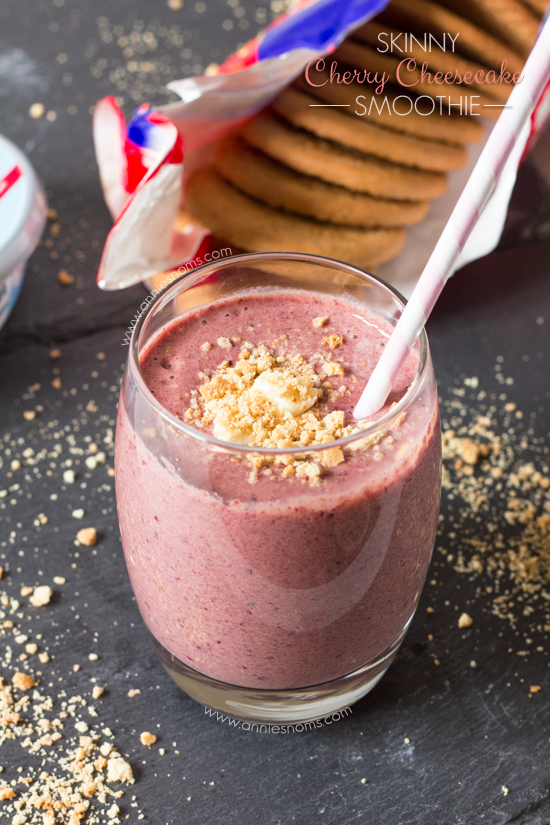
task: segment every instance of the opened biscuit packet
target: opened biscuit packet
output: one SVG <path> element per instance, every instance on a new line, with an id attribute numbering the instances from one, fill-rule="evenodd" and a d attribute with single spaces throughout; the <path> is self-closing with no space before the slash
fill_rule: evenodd
<path id="1" fill-rule="evenodd" d="M 182 101 L 156 108 L 141 105 L 127 126 L 114 97 L 99 100 L 94 114 L 94 138 L 104 196 L 115 221 L 105 245 L 98 277 L 100 288 L 113 291 L 145 280 L 155 293 L 180 275 L 204 263 L 244 251 L 297 251 L 327 255 L 376 272 L 407 295 L 411 292 L 514 85 L 522 81 L 522 68 L 540 27 L 547 0 L 500 0 L 498 6 L 489 0 L 343 0 L 301 0 L 228 60 L 203 76 L 174 81 L 167 85 Z M 550 113 L 550 89 L 548 85 L 514 148 L 498 183 L 459 260 L 458 267 L 490 252 L 499 242 L 518 168 Z"/>

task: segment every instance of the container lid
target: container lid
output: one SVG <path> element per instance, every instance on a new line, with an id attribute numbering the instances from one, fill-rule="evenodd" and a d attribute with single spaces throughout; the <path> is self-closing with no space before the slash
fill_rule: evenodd
<path id="1" fill-rule="evenodd" d="M 31 164 L 24 154 L 10 141 L 0 135 L 0 282 L 6 278 L 19 264 L 24 263 L 34 250 L 44 229 L 47 210 L 46 199 L 41 185 Z"/>

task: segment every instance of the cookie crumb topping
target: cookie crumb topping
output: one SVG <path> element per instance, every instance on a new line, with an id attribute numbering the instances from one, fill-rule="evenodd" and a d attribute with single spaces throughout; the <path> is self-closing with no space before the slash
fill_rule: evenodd
<path id="1" fill-rule="evenodd" d="M 313 319 L 312 323 L 315 328 L 320 328 L 327 324 L 329 320 L 329 316 L 320 316 Z"/>
<path id="2" fill-rule="evenodd" d="M 235 363 L 226 360 L 219 364 L 213 374 L 201 373 L 204 382 L 190 393 L 190 405 L 183 417 L 185 421 L 201 429 L 210 431 L 220 440 L 254 447 L 284 449 L 302 447 L 315 447 L 359 432 L 370 422 L 346 423 L 343 410 L 330 410 L 325 402 L 333 402 L 338 393 L 327 377 L 344 375 L 344 370 L 331 353 L 317 353 L 308 361 L 299 354 L 276 355 L 263 344 L 256 346 L 246 341 Z M 250 484 L 259 481 L 258 473 L 263 468 L 268 476 L 272 467 L 279 470 L 278 477 L 305 479 L 313 486 L 319 483 L 324 470 L 336 467 L 357 451 L 375 447 L 388 433 L 380 432 L 365 437 L 343 448 L 333 446 L 324 450 L 295 455 L 273 456 L 250 455 L 245 459 L 252 468 L 249 478 Z M 331 345 L 339 346 L 343 341 L 342 336 L 332 335 Z"/>
<path id="3" fill-rule="evenodd" d="M 331 348 L 332 349 L 336 349 L 344 343 L 344 339 L 343 336 L 336 334 L 332 334 L 323 338 L 323 344 Z"/>

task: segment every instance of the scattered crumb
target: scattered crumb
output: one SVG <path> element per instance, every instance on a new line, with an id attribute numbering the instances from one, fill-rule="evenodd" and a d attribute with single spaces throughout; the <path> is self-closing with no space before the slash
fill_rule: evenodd
<path id="1" fill-rule="evenodd" d="M 128 697 L 131 698 L 135 697 L 135 696 L 140 694 L 142 692 L 138 689 L 132 689 L 128 691 Z"/>
<path id="2" fill-rule="evenodd" d="M 473 623 L 473 619 L 466 613 L 462 613 L 458 620 L 458 627 L 462 629 L 470 627 Z"/>
<path id="3" fill-rule="evenodd" d="M 201 351 L 205 352 L 209 352 L 210 351 L 212 347 L 211 343 L 207 342 L 205 342 L 200 346 Z"/>
<path id="4" fill-rule="evenodd" d="M 535 694 L 539 692 L 541 690 L 541 686 L 537 685 L 533 685 L 531 686 L 530 687 L 530 692 L 531 694 Z"/>
<path id="5" fill-rule="evenodd" d="M 335 447 L 324 451 L 321 454 L 321 462 L 324 467 L 330 468 L 338 465 L 345 460 L 343 451 L 339 448 Z"/>
<path id="6" fill-rule="evenodd" d="M 59 349 L 55 348 L 49 351 L 49 353 L 50 359 L 55 360 L 59 359 L 61 356 L 61 352 Z"/>
<path id="7" fill-rule="evenodd" d="M 16 795 L 14 790 L 7 784 L 3 784 L 0 788 L 0 800 L 5 800 L 14 798 Z"/>
<path id="8" fill-rule="evenodd" d="M 94 700 L 99 698 L 103 695 L 104 691 L 104 688 L 97 685 L 93 687 L 92 692 L 92 696 Z"/>
<path id="9" fill-rule="evenodd" d="M 75 479 L 75 474 L 73 470 L 65 470 L 63 473 L 63 480 L 66 484 L 70 484 L 74 483 Z"/>
<path id="10" fill-rule="evenodd" d="M 344 343 L 344 339 L 342 335 L 334 334 L 330 334 L 332 335 L 324 337 L 322 343 L 332 349 L 336 349 Z"/>
<path id="11" fill-rule="evenodd" d="M 328 377 L 340 375 L 344 375 L 344 371 L 342 367 L 339 363 L 335 362 L 325 362 L 322 367 L 322 374 Z"/>
<path id="12" fill-rule="evenodd" d="M 143 745 L 149 747 L 153 745 L 157 740 L 157 736 L 148 732 L 142 732 L 140 735 L 140 740 Z"/>
<path id="13" fill-rule="evenodd" d="M 86 546 L 91 546 L 96 544 L 97 538 L 97 533 L 95 528 L 89 527 L 91 528 L 84 528 L 78 531 L 76 538 L 79 543 Z"/>
<path id="14" fill-rule="evenodd" d="M 59 283 L 64 286 L 70 285 L 74 283 L 74 276 L 70 275 L 66 270 L 62 269 L 58 273 L 57 279 Z"/>
<path id="15" fill-rule="evenodd" d="M 509 793 L 509 789 L 504 785 L 501 786 L 501 791 L 504 796 L 507 796 Z"/>
<path id="16" fill-rule="evenodd" d="M 27 410 L 23 412 L 23 416 L 25 420 L 29 421 L 33 421 L 35 419 L 36 415 L 36 411 L 32 410 Z"/>
<path id="17" fill-rule="evenodd" d="M 16 672 L 12 678 L 12 682 L 16 688 L 25 691 L 30 689 L 34 687 L 36 683 L 33 677 L 26 673 Z"/>
<path id="18" fill-rule="evenodd" d="M 226 337 L 218 337 L 217 342 L 218 346 L 223 349 L 229 349 L 232 347 L 232 343 L 230 339 Z"/>
<path id="19" fill-rule="evenodd" d="M 116 819 L 118 823 L 118 815 L 120 811 L 119 807 L 116 803 L 112 803 L 114 804 L 107 810 L 107 814 L 108 818 L 112 820 Z"/>
<path id="20" fill-rule="evenodd" d="M 320 328 L 327 324 L 329 320 L 329 316 L 320 316 L 313 319 L 312 323 L 315 328 Z"/>
<path id="21" fill-rule="evenodd" d="M 50 603 L 53 592 L 51 588 L 47 585 L 43 585 L 34 589 L 33 595 L 31 596 L 29 600 L 32 605 L 36 607 L 44 606 Z"/>
<path id="22" fill-rule="evenodd" d="M 473 668 L 477 668 L 477 664 L 475 660 L 471 660 L 470 663 L 470 667 Z"/>
<path id="23" fill-rule="evenodd" d="M 462 442 L 459 452 L 460 456 L 465 463 L 471 465 L 475 465 L 478 460 L 480 452 L 480 447 L 467 437 Z"/>
<path id="24" fill-rule="evenodd" d="M 53 579 L 54 583 L 57 585 L 63 585 L 66 583 L 66 579 L 63 577 L 59 576 L 55 576 Z"/>
<path id="25" fill-rule="evenodd" d="M 36 643 L 30 643 L 26 644 L 25 649 L 27 654 L 32 655 L 36 654 L 38 650 L 38 647 Z"/>
<path id="26" fill-rule="evenodd" d="M 167 5 L 171 10 L 176 11 L 181 10 L 184 6 L 184 0 L 167 0 Z"/>
<path id="27" fill-rule="evenodd" d="M 77 509 L 72 512 L 72 517 L 77 519 L 81 519 L 85 516 L 85 512 L 84 510 L 80 508 L 81 509 Z"/>
<path id="28" fill-rule="evenodd" d="M 92 661 L 97 661 L 99 658 L 98 654 L 94 653 L 90 653 L 88 657 L 89 660 Z"/>
<path id="29" fill-rule="evenodd" d="M 45 108 L 44 104 L 38 102 L 32 104 L 29 109 L 29 114 L 31 118 L 35 119 L 39 119 L 43 117 L 45 113 Z"/>
<path id="30" fill-rule="evenodd" d="M 127 782 L 131 784 L 134 782 L 133 774 L 130 764 L 118 756 L 109 758 L 107 766 L 107 782 Z"/>

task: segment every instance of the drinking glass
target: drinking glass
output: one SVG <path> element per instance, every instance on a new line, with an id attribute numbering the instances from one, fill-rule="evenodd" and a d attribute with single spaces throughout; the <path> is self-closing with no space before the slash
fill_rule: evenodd
<path id="1" fill-rule="evenodd" d="M 139 362 L 145 348 L 162 330 L 190 312 L 236 294 L 280 290 L 284 295 L 309 292 L 351 301 L 349 306 L 364 308 L 393 328 L 405 304 L 394 289 L 370 274 L 343 263 L 311 255 L 288 253 L 257 253 L 223 259 L 182 276 L 154 298 L 134 328 L 121 392 L 116 437 L 116 490 L 123 549 L 136 600 L 162 664 L 178 685 L 198 702 L 244 721 L 277 724 L 306 724 L 338 712 L 357 701 L 376 685 L 394 658 L 417 607 L 434 544 L 440 500 L 441 446 L 436 386 L 425 332 L 414 345 L 419 367 L 411 384 L 398 403 L 360 432 L 333 443 L 307 448 L 309 454 L 372 437 L 372 443 L 385 443 L 392 461 L 373 461 L 354 470 L 354 457 L 349 464 L 353 482 L 342 492 L 328 484 L 279 484 L 277 496 L 262 501 L 255 484 L 234 485 L 225 469 L 254 455 L 294 455 L 303 449 L 264 449 L 223 441 L 180 420 L 161 405 L 145 383 Z M 396 426 L 407 427 L 398 450 L 391 447 Z"/>

